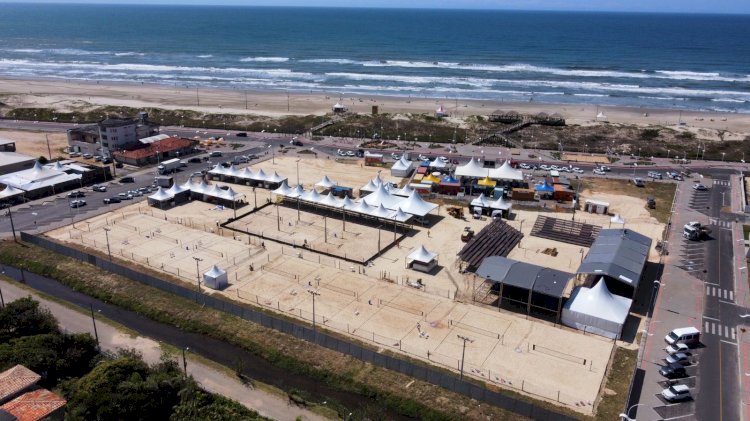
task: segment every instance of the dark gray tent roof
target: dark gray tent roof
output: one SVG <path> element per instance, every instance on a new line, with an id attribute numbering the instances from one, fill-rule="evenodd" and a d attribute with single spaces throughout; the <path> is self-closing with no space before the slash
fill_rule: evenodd
<path id="1" fill-rule="evenodd" d="M 649 238 L 634 231 L 626 229 L 606 229 L 601 231 L 578 269 L 578 273 L 607 275 L 634 287 L 637 287 L 648 256 L 652 240 Z"/>
<path id="2" fill-rule="evenodd" d="M 556 297 L 561 297 L 569 281 L 573 278 L 573 274 L 509 259 L 499 256 L 491 256 L 484 259 L 476 272 L 477 275 L 494 282 L 534 291 L 534 292 Z"/>

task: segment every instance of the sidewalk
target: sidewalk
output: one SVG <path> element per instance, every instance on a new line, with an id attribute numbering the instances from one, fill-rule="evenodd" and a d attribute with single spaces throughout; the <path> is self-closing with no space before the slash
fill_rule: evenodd
<path id="1" fill-rule="evenodd" d="M 305 409 L 289 406 L 287 399 L 256 389 L 245 386 L 234 377 L 217 370 L 190 357 L 188 352 L 187 357 L 187 371 L 206 390 L 234 400 L 266 417 L 282 421 L 295 420 L 298 416 L 303 420 L 311 420 L 322 421 L 327 419 Z M 6 303 L 22 297 L 31 296 L 51 311 L 58 320 L 61 328 L 68 332 L 93 334 L 93 325 L 90 315 L 84 311 L 75 310 L 52 301 L 47 300 L 32 292 L 0 278 L 0 287 Z M 112 352 L 118 348 L 132 348 L 141 352 L 145 361 L 150 364 L 158 363 L 162 353 L 161 343 L 142 336 L 134 337 L 101 319 L 96 318 L 96 327 L 101 349 Z"/>

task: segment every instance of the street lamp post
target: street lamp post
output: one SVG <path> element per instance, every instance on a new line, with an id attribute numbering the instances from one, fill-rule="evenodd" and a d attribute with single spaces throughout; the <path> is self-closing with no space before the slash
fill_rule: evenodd
<path id="1" fill-rule="evenodd" d="M 623 413 L 619 414 L 621 421 L 635 421 L 635 419 L 629 417 L 630 411 L 634 408 L 638 406 L 642 406 L 646 404 L 638 403 L 640 404 L 635 404 L 629 407 L 625 414 Z"/>
<path id="2" fill-rule="evenodd" d="M 460 369 L 460 377 L 461 381 L 463 378 L 463 374 L 464 362 L 465 354 L 466 342 L 474 343 L 474 340 L 462 335 L 457 335 L 458 338 L 463 341 L 463 345 L 461 362 Z"/>
<path id="3" fill-rule="evenodd" d="M 197 282 L 198 294 L 202 293 L 201 292 L 200 281 L 200 277 L 199 262 L 203 261 L 203 259 L 195 256 L 193 256 L 193 258 L 196 262 Z M 197 294 L 196 297 L 196 303 L 198 298 Z"/>
<path id="4" fill-rule="evenodd" d="M 307 292 L 311 294 L 312 298 L 312 303 L 313 315 L 312 319 L 313 325 L 313 329 L 316 330 L 315 313 L 315 297 L 321 294 L 317 291 L 313 290 L 307 290 Z"/>
<path id="5" fill-rule="evenodd" d="M 298 186 L 300 184 L 299 169 L 299 163 L 301 159 L 297 159 L 296 162 L 296 168 L 297 182 Z"/>
<path id="6" fill-rule="evenodd" d="M 12 206 L 9 206 L 8 209 L 8 214 L 7 214 L 10 220 L 14 242 L 17 242 L 17 239 L 15 230 L 14 223 L 12 215 Z"/>
<path id="7" fill-rule="evenodd" d="M 183 368 L 185 375 L 186 377 L 187 375 L 187 368 L 186 355 L 186 351 L 189 351 L 189 347 L 185 347 L 182 349 L 183 363 Z"/>
<path id="8" fill-rule="evenodd" d="M 111 260 L 112 262 L 112 258 L 108 234 L 111 229 L 112 228 L 107 227 L 104 227 L 106 241 L 107 245 L 107 249 L 110 262 Z"/>
<path id="9" fill-rule="evenodd" d="M 90 304 L 90 310 L 92 321 L 97 348 L 99 348 L 100 344 L 98 336 L 98 333 L 96 325 L 94 313 L 92 304 Z"/>
<path id="10" fill-rule="evenodd" d="M 726 161 L 725 160 L 725 157 L 726 153 L 724 152 L 722 152 L 722 162 Z"/>

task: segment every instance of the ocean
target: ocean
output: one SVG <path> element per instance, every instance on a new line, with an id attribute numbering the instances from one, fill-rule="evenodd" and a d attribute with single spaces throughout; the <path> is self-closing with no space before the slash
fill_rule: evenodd
<path id="1" fill-rule="evenodd" d="M 170 85 L 295 92 L 325 92 L 335 95 L 386 95 L 456 99 L 479 99 L 686 109 L 749 113 L 750 105 L 750 16 L 439 10 L 106 5 L 1 4 L 0 13 L 0 76 L 152 83 Z"/>

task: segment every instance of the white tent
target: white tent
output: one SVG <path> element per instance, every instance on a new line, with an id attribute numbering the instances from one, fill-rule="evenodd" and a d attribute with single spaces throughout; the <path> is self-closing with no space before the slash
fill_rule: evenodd
<path id="1" fill-rule="evenodd" d="M 322 198 L 322 197 L 316 190 L 312 189 L 311 190 L 304 192 L 300 197 L 300 199 L 304 201 L 313 203 L 318 204 Z"/>
<path id="2" fill-rule="evenodd" d="M 173 195 L 170 194 L 160 186 L 157 191 L 153 194 L 147 197 L 149 204 L 154 205 L 158 204 L 159 206 L 165 202 L 169 202 L 173 199 Z"/>
<path id="3" fill-rule="evenodd" d="M 294 198 L 301 197 L 305 192 L 302 186 L 298 184 L 289 194 L 289 197 Z"/>
<path id="4" fill-rule="evenodd" d="M 490 207 L 491 201 L 487 200 L 483 192 L 482 194 L 481 192 L 480 196 L 473 200 L 472 199 L 471 206 L 474 207 L 480 207 L 485 209 Z"/>
<path id="5" fill-rule="evenodd" d="M 480 164 L 479 159 L 475 160 L 471 159 L 467 164 L 457 167 L 455 173 L 456 177 L 481 178 L 485 178 L 488 174 L 488 169 L 485 168 Z"/>
<path id="6" fill-rule="evenodd" d="M 224 167 L 219 164 L 216 164 L 212 169 L 208 171 L 209 174 L 214 175 L 227 175 L 226 170 Z"/>
<path id="7" fill-rule="evenodd" d="M 341 207 L 343 205 L 342 201 L 341 201 L 334 196 L 330 191 L 327 196 L 325 196 L 318 202 L 322 205 L 330 207 L 337 208 Z"/>
<path id="8" fill-rule="evenodd" d="M 438 207 L 439 205 L 432 203 L 424 201 L 418 193 L 414 190 L 408 198 L 402 201 L 398 205 L 402 211 L 406 213 L 421 217 L 423 217 Z"/>
<path id="9" fill-rule="evenodd" d="M 324 189 L 330 189 L 337 186 L 337 184 L 330 179 L 327 175 L 324 175 L 322 179 L 317 183 L 314 186 L 321 187 Z"/>
<path id="10" fill-rule="evenodd" d="M 406 257 L 406 264 L 413 269 L 425 272 L 431 271 L 437 264 L 437 254 L 429 252 L 423 245 L 415 249 Z"/>
<path id="11" fill-rule="evenodd" d="M 378 207 L 371 211 L 370 215 L 377 218 L 390 218 L 393 213 L 393 212 L 387 209 L 381 204 Z"/>
<path id="12" fill-rule="evenodd" d="M 402 188 L 392 193 L 393 195 L 405 197 L 409 197 L 414 191 L 414 190 L 411 186 L 407 184 Z"/>
<path id="13" fill-rule="evenodd" d="M 226 190 L 222 190 L 223 192 L 221 196 L 219 196 L 223 199 L 233 201 L 237 201 L 245 197 L 244 193 L 237 192 L 233 190 L 230 185 L 230 187 Z"/>
<path id="14" fill-rule="evenodd" d="M 405 222 L 409 220 L 409 219 L 413 216 L 402 211 L 403 210 L 399 207 L 389 218 L 399 222 Z"/>
<path id="15" fill-rule="evenodd" d="M 211 186 L 204 180 L 200 180 L 202 181 L 198 183 L 192 183 L 190 187 L 191 192 L 196 192 L 194 193 L 202 194 L 209 190 Z"/>
<path id="16" fill-rule="evenodd" d="M 509 161 L 506 160 L 499 168 L 489 170 L 489 178 L 497 180 L 514 180 L 518 181 L 523 180 L 523 175 L 521 170 L 515 169 L 510 165 Z"/>
<path id="17" fill-rule="evenodd" d="M 625 222 L 625 220 L 620 214 L 616 214 L 610 219 L 611 223 L 622 224 L 626 223 Z"/>
<path id="18" fill-rule="evenodd" d="M 351 210 L 355 208 L 358 204 L 352 200 L 347 196 L 345 196 L 343 200 L 341 202 L 341 206 L 347 210 Z"/>
<path id="19" fill-rule="evenodd" d="M 436 159 L 430 162 L 429 166 L 430 168 L 443 169 L 448 167 L 448 162 L 439 158 L 436 158 Z"/>
<path id="20" fill-rule="evenodd" d="M 228 277 L 226 271 L 222 270 L 218 266 L 214 265 L 210 270 L 204 273 L 203 278 L 203 285 L 209 288 L 217 290 L 223 289 L 228 286 Z"/>
<path id="21" fill-rule="evenodd" d="M 357 205 L 350 209 L 352 210 L 350 211 L 358 213 L 365 215 L 370 215 L 373 209 L 374 208 L 368 205 L 363 201 L 362 201 L 355 204 Z"/>
<path id="22" fill-rule="evenodd" d="M 378 206 L 382 205 L 386 208 L 391 209 L 396 209 L 401 201 L 404 199 L 391 195 L 385 188 L 383 184 L 380 184 L 374 192 L 361 199 L 370 206 Z"/>
<path id="23" fill-rule="evenodd" d="M 266 182 L 273 183 L 280 183 L 286 180 L 287 180 L 287 178 L 280 176 L 275 170 L 274 172 L 271 176 L 267 176 L 265 179 Z"/>
<path id="24" fill-rule="evenodd" d="M 399 160 L 395 162 L 391 168 L 391 176 L 396 177 L 404 178 L 409 176 L 413 168 L 413 163 L 409 160 L 402 156 Z"/>
<path id="25" fill-rule="evenodd" d="M 232 164 L 229 168 L 226 169 L 225 174 L 229 176 L 236 177 L 240 177 L 242 174 L 242 170 L 238 169 L 236 166 Z"/>
<path id="26" fill-rule="evenodd" d="M 0 191 L 0 199 L 5 199 L 23 194 L 24 192 L 23 190 L 15 188 L 16 187 L 11 186 L 7 186 L 4 190 Z"/>
<path id="27" fill-rule="evenodd" d="M 511 200 L 506 199 L 500 196 L 497 200 L 489 202 L 489 204 L 490 208 L 495 209 L 507 211 L 510 211 L 512 207 L 512 203 Z"/>
<path id="28" fill-rule="evenodd" d="M 378 185 L 375 185 L 371 179 L 366 185 L 360 188 L 360 194 L 363 192 L 371 193 L 378 189 Z"/>
<path id="29" fill-rule="evenodd" d="M 250 167 L 246 167 L 236 176 L 245 180 L 251 180 L 255 178 L 256 174 Z"/>
<path id="30" fill-rule="evenodd" d="M 259 169 L 257 173 L 255 173 L 252 179 L 258 181 L 266 181 L 266 180 L 268 177 L 266 173 L 261 169 Z"/>
<path id="31" fill-rule="evenodd" d="M 573 291 L 570 298 L 566 303 L 563 309 L 561 321 L 565 325 L 613 339 L 619 339 L 623 327 L 633 300 L 612 293 L 607 289 L 604 278 L 600 278 L 599 282 L 591 288 L 580 287 Z"/>
<path id="32" fill-rule="evenodd" d="M 189 190 L 183 185 L 173 184 L 167 191 L 167 193 L 172 194 L 170 195 L 175 196 L 178 194 L 185 192 Z"/>
<path id="33" fill-rule="evenodd" d="M 293 190 L 289 187 L 286 181 L 283 181 L 278 188 L 272 191 L 272 193 L 279 196 L 288 197 L 292 194 Z"/>

